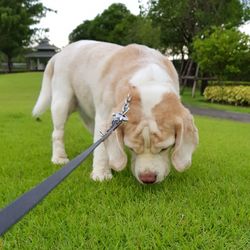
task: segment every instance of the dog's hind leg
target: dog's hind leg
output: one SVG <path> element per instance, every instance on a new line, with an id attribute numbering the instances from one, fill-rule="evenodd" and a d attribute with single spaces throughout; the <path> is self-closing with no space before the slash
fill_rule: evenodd
<path id="1" fill-rule="evenodd" d="M 71 89 L 66 90 L 58 89 L 54 92 L 53 92 L 51 108 L 52 117 L 54 129 L 52 135 L 52 146 L 53 150 L 52 157 L 52 162 L 55 164 L 66 164 L 69 160 L 65 151 L 64 140 L 64 130 L 65 124 L 69 115 L 72 111 L 73 110 L 72 105 L 74 105 L 74 101 L 73 94 Z"/>

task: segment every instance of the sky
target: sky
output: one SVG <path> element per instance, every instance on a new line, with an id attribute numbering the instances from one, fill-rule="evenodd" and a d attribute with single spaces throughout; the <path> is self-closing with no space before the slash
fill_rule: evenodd
<path id="1" fill-rule="evenodd" d="M 73 30 L 75 28 L 85 20 L 90 20 L 99 14 L 100 14 L 106 9 L 113 3 L 124 3 L 130 11 L 134 14 L 139 14 L 139 7 L 138 0 L 121 0 L 117 1 L 111 0 L 69 0 L 65 1 L 61 0 L 42 0 L 41 2 L 47 7 L 57 11 L 57 13 L 52 12 L 48 12 L 45 18 L 42 18 L 40 23 L 37 27 L 49 28 L 49 31 L 46 35 L 50 40 L 51 43 L 60 48 L 68 44 L 68 36 Z"/>
<path id="2" fill-rule="evenodd" d="M 57 11 L 57 13 L 51 12 L 47 13 L 46 17 L 42 18 L 40 24 L 36 26 L 43 28 L 49 28 L 49 32 L 45 35 L 50 39 L 50 43 L 60 48 L 65 47 L 68 43 L 68 36 L 73 30 L 75 28 L 84 21 L 93 19 L 97 15 L 102 13 L 106 9 L 113 3 L 124 3 L 130 11 L 134 14 L 139 14 L 139 7 L 138 0 L 119 0 L 117 1 L 111 0 L 62 0 L 41 0 L 42 3 L 47 7 Z M 241 31 L 243 31 L 250 35 L 250 22 L 246 26 L 241 28 Z M 147 0 L 139 1 L 146 4 Z"/>

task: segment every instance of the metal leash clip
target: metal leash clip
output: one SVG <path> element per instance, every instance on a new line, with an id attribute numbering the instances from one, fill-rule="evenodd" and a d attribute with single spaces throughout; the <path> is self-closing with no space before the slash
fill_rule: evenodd
<path id="1" fill-rule="evenodd" d="M 118 122 L 123 121 L 121 122 L 125 121 L 128 121 L 128 116 L 127 118 L 126 113 L 130 110 L 129 105 L 131 101 L 131 95 L 130 97 L 129 93 L 126 99 L 121 112 L 113 113 L 112 125 L 113 125 Z"/>
<path id="2" fill-rule="evenodd" d="M 107 133 L 103 133 L 100 131 L 101 136 L 103 137 L 112 130 L 112 131 L 119 126 L 122 122 L 127 121 L 128 121 L 128 116 L 127 118 L 126 113 L 130 110 L 129 105 L 131 101 L 132 98 L 129 93 L 122 108 L 122 110 L 121 112 L 113 113 L 112 115 L 113 119 L 112 117 L 111 127 L 105 132 Z"/>

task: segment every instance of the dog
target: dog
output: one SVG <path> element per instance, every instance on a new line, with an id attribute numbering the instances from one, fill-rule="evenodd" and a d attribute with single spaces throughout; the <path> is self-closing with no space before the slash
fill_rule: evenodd
<path id="1" fill-rule="evenodd" d="M 52 160 L 53 164 L 66 164 L 68 160 L 64 145 L 64 127 L 68 117 L 73 112 L 78 110 L 86 126 L 94 134 L 94 142 L 101 137 L 100 131 L 105 132 L 110 126 L 113 113 L 121 110 L 127 95 L 131 95 L 130 109 L 128 113 L 128 122 L 122 125 L 103 143 L 94 151 L 92 176 L 93 180 L 103 181 L 112 178 L 112 170 L 119 171 L 125 168 L 127 161 L 127 156 L 124 150 L 125 145 L 130 149 L 132 156 L 131 164 L 133 174 L 140 183 L 148 184 L 160 182 L 169 174 L 171 163 L 177 171 L 181 172 L 190 166 L 193 153 L 198 143 L 198 131 L 194 123 L 192 115 L 181 103 L 179 95 L 179 84 L 178 75 L 173 65 L 166 57 L 156 50 L 142 45 L 133 44 L 124 46 L 103 42 L 83 40 L 70 44 L 51 58 L 46 67 L 39 97 L 33 111 L 33 116 L 38 117 L 51 105 L 51 110 L 54 129 L 52 135 L 52 145 L 53 149 Z"/>

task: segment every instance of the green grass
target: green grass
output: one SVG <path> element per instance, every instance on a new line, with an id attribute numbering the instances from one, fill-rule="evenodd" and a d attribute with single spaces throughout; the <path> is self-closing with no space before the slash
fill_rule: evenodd
<path id="1" fill-rule="evenodd" d="M 191 89 L 189 88 L 185 88 L 184 93 L 183 93 L 181 98 L 183 103 L 186 104 L 197 107 L 209 109 L 209 108 L 214 109 L 228 111 L 243 113 L 246 113 L 250 114 L 250 107 L 238 106 L 237 106 L 226 104 L 212 103 L 205 100 L 203 96 L 200 95 L 199 91 L 196 91 L 196 93 L 195 98 L 192 98 L 191 93 Z"/>
<path id="2" fill-rule="evenodd" d="M 250 177 L 249 173 L 250 161 L 250 133 L 249 124 L 199 117 L 195 117 L 200 135 L 200 144 L 193 158 L 193 165 L 189 170 L 181 174 L 173 170 L 163 183 L 146 187 L 138 183 L 132 175 L 129 168 L 119 173 L 115 173 L 111 181 L 102 183 L 94 182 L 90 179 L 92 157 L 90 157 L 43 201 L 0 239 L 0 249 L 2 244 L 6 250 L 32 250 L 111 249 L 250 249 Z M 3 207 L 14 199 L 40 182 L 59 168 L 50 164 L 51 150 L 51 131 L 52 127 L 49 111 L 42 118 L 42 122 L 36 122 L 31 116 L 31 111 L 39 91 L 41 74 L 37 73 L 0 75 L 0 150 L 1 154 L 0 175 L 0 207 Z M 66 148 L 71 159 L 91 144 L 91 137 L 83 127 L 79 117 L 75 114 L 69 120 L 66 130 Z"/>

